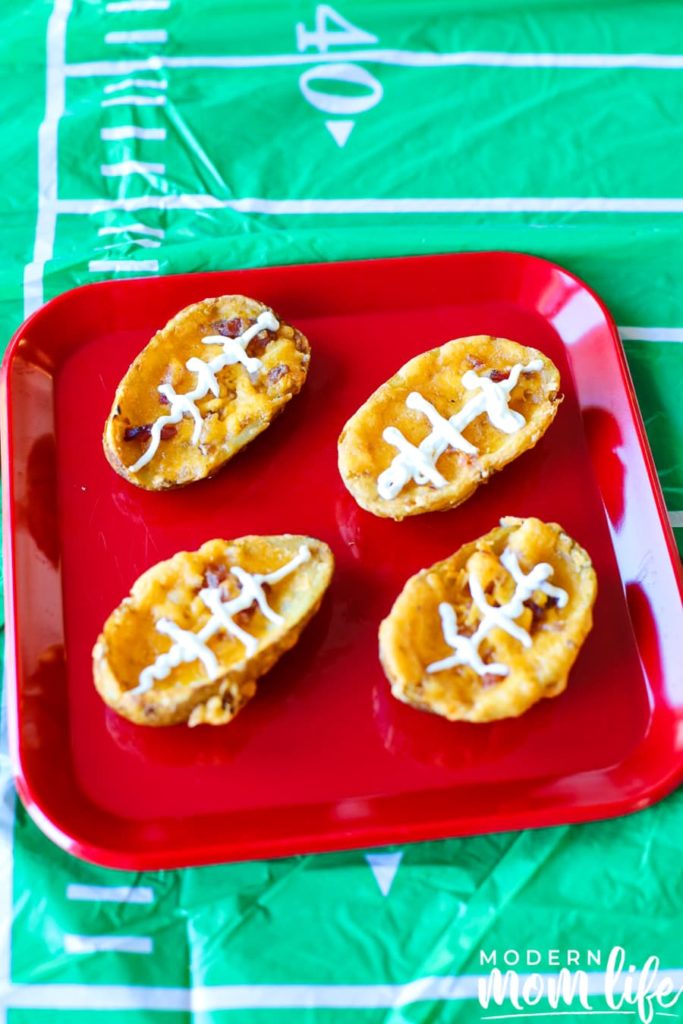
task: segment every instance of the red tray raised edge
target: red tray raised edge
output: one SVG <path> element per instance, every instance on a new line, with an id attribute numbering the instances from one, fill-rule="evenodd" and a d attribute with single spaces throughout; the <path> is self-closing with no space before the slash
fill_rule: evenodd
<path id="1" fill-rule="evenodd" d="M 113 868 L 143 869 L 292 854 L 590 820 L 646 807 L 676 786 L 682 777 L 681 576 L 677 552 L 616 328 L 603 304 L 583 282 L 548 261 L 513 253 L 478 253 L 272 268 L 100 283 L 64 293 L 28 319 L 9 344 L 2 369 L 2 437 L 8 701 L 11 752 L 19 793 L 37 823 L 54 841 L 78 856 Z M 192 547 L 211 536 L 282 530 L 316 533 L 332 543 L 341 565 L 320 617 L 242 715 L 225 730 L 139 730 L 102 708 L 88 678 L 87 655 L 100 624 L 142 570 L 179 547 Z M 535 514 L 558 520 L 589 549 L 601 571 L 596 626 L 575 667 L 567 693 L 513 721 L 482 727 L 449 724 L 399 705 L 390 698 L 376 659 L 376 626 L 408 575 L 494 525 L 499 514 Z M 545 350 L 561 365 L 567 398 L 556 423 L 539 446 L 454 512 L 393 525 L 358 511 L 337 477 L 334 439 L 346 418 L 366 395 L 411 355 L 457 335 L 482 332 L 516 337 Z M 188 302 L 230 290 L 256 295 L 308 332 L 314 347 L 311 382 L 287 415 L 216 479 L 172 495 L 144 495 L 115 476 L 100 453 L 99 435 L 113 389 L 131 358 L 165 319 Z M 282 470 L 308 439 L 305 466 Z M 221 788 L 245 781 L 233 807 Z M 241 508 L 233 507 L 238 473 Z"/>

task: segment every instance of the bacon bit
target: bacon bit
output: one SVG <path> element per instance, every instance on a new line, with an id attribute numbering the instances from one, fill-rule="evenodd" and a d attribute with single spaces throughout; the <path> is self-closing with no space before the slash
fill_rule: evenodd
<path id="1" fill-rule="evenodd" d="M 211 588 L 216 588 L 228 576 L 228 570 L 226 566 L 220 566 L 210 565 L 205 571 L 204 577 L 207 586 Z"/>
<path id="2" fill-rule="evenodd" d="M 289 372 L 286 364 L 281 363 L 272 368 L 268 373 L 267 378 L 268 384 L 274 384 Z"/>
<path id="3" fill-rule="evenodd" d="M 239 316 L 228 320 L 224 319 L 215 322 L 210 325 L 213 333 L 226 337 L 233 338 L 239 337 L 248 327 L 256 321 L 250 319 L 245 323 Z"/>
<path id="4" fill-rule="evenodd" d="M 481 684 L 483 689 L 489 688 L 494 685 L 500 682 L 503 677 L 496 675 L 492 673 L 485 673 L 481 678 Z"/>
<path id="5" fill-rule="evenodd" d="M 177 433 L 177 426 L 170 424 L 165 424 L 160 433 L 160 438 L 165 441 L 170 439 L 174 437 Z"/>
<path id="6" fill-rule="evenodd" d="M 148 440 L 151 435 L 151 424 L 137 426 L 125 428 L 124 437 L 124 441 L 143 440 Z"/>
<path id="7" fill-rule="evenodd" d="M 170 403 L 169 399 L 163 394 L 159 393 L 158 397 L 160 404 L 168 406 Z"/>
<path id="8" fill-rule="evenodd" d="M 274 333 L 268 330 L 263 330 L 254 338 L 250 341 L 247 347 L 247 354 L 253 357 L 260 357 L 270 343 L 275 337 Z"/>
<path id="9" fill-rule="evenodd" d="M 233 616 L 233 621 L 235 621 L 237 625 L 244 626 L 248 624 L 256 609 L 256 605 L 252 605 L 245 609 L 244 609 Z"/>
<path id="10" fill-rule="evenodd" d="M 477 357 L 470 353 L 466 358 L 468 364 L 473 368 L 478 368 L 485 364 Z"/>
<path id="11" fill-rule="evenodd" d="M 499 370 L 495 369 L 490 372 L 489 377 L 493 382 L 499 382 L 508 379 L 510 371 L 508 370 Z"/>
<path id="12" fill-rule="evenodd" d="M 545 613 L 554 608 L 557 604 L 557 598 L 548 595 L 546 604 L 542 606 L 538 605 L 532 598 L 523 603 L 525 607 L 531 610 L 532 614 L 532 621 L 531 625 L 532 629 L 536 628 Z"/>
<path id="13" fill-rule="evenodd" d="M 532 624 L 531 622 L 532 629 L 535 628 L 546 610 L 546 607 L 539 606 L 533 599 L 528 599 L 523 605 L 532 612 Z"/>

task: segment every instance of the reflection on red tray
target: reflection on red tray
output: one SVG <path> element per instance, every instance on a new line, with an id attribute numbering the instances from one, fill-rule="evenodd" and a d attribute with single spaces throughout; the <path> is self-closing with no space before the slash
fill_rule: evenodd
<path id="1" fill-rule="evenodd" d="M 119 868 L 169 867 L 580 821 L 636 810 L 665 794 L 681 779 L 683 696 L 676 646 L 683 631 L 678 560 L 616 331 L 604 307 L 582 283 L 551 263 L 514 253 L 487 253 L 242 271 L 103 283 L 79 289 L 54 300 L 24 325 L 7 352 L 2 383 L 7 635 L 11 741 L 19 792 L 37 822 L 54 840 L 81 857 Z M 482 726 L 452 724 L 393 701 L 377 657 L 377 628 L 408 576 L 491 528 L 505 513 L 557 521 L 590 552 L 600 580 L 594 625 L 563 696 L 536 706 L 519 719 Z M 103 621 L 142 571 L 179 549 L 248 533 L 307 532 L 331 544 L 339 566 L 324 605 L 298 645 L 261 683 L 258 696 L 229 727 L 151 730 L 123 721 L 101 703 L 91 681 L 90 651 Z M 458 509 L 393 524 L 360 511 L 342 485 L 336 466 L 336 440 L 343 423 L 373 389 L 416 352 L 474 332 L 502 335 L 541 349 L 559 366 L 566 398 L 553 425 L 541 442 Z M 115 385 L 152 333 L 182 306 L 207 296 L 233 292 L 254 295 L 305 331 L 314 346 L 309 383 L 284 416 L 214 479 L 172 493 L 143 493 L 116 476 L 102 456 L 101 433 Z"/>

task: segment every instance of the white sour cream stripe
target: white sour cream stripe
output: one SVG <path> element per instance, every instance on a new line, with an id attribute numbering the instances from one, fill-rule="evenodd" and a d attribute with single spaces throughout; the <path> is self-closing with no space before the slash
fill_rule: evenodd
<path id="1" fill-rule="evenodd" d="M 489 603 L 477 577 L 471 573 L 469 577 L 469 587 L 473 602 L 482 614 L 481 622 L 472 636 L 462 636 L 457 631 L 457 622 L 454 608 L 444 601 L 438 606 L 444 639 L 455 653 L 447 658 L 428 665 L 426 671 L 431 674 L 461 665 L 469 666 L 480 676 L 487 674 L 506 676 L 509 672 L 509 667 L 501 663 L 484 664 L 478 653 L 479 643 L 496 627 L 502 629 L 528 649 L 533 644 L 529 633 L 515 622 L 524 610 L 524 603 L 537 589 L 557 600 L 558 607 L 564 608 L 569 600 L 567 592 L 547 582 L 554 569 L 549 563 L 538 563 L 527 575 L 521 570 L 516 554 L 512 549 L 506 548 L 499 561 L 512 577 L 516 585 L 514 596 L 505 605 L 495 606 Z"/>
<path id="2" fill-rule="evenodd" d="M 396 427 L 389 427 L 384 430 L 382 438 L 399 450 L 390 465 L 378 478 L 377 485 L 379 496 L 386 500 L 394 499 L 410 479 L 419 485 L 430 483 L 439 488 L 446 485 L 447 481 L 436 469 L 437 460 L 449 447 L 471 455 L 477 454 L 478 449 L 463 437 L 461 431 L 482 413 L 486 413 L 493 426 L 505 433 L 512 434 L 524 426 L 526 419 L 508 406 L 510 394 L 518 382 L 521 373 L 540 371 L 544 365 L 542 359 L 535 359 L 525 365 L 517 363 L 511 369 L 507 379 L 498 383 L 485 376 L 479 376 L 471 369 L 462 376 L 462 384 L 469 390 L 479 389 L 479 393 L 471 398 L 459 412 L 446 420 L 433 405 L 418 392 L 411 392 L 406 401 L 407 408 L 423 413 L 432 425 L 432 432 L 417 446 L 411 444 Z"/>
<path id="3" fill-rule="evenodd" d="M 268 574 L 250 573 L 238 566 L 233 566 L 230 571 L 241 585 L 240 594 L 228 601 L 222 601 L 220 585 L 202 589 L 199 596 L 212 615 L 199 632 L 195 633 L 183 629 L 169 619 L 160 619 L 156 624 L 156 630 L 174 640 L 171 648 L 140 673 L 138 686 L 127 692 L 137 695 L 145 693 L 153 687 L 154 681 L 167 678 L 171 671 L 182 663 L 200 660 L 210 680 L 218 671 L 218 663 L 215 654 L 207 645 L 208 641 L 220 631 L 225 631 L 243 644 L 247 658 L 253 656 L 258 646 L 258 641 L 233 621 L 232 617 L 256 603 L 263 614 L 272 624 L 281 625 L 285 619 L 269 607 L 263 588 L 264 584 L 276 584 L 311 558 L 309 546 L 301 545 L 296 556 L 280 568 Z"/>
<path id="4" fill-rule="evenodd" d="M 207 361 L 194 357 L 189 358 L 184 366 L 197 375 L 197 384 L 193 391 L 178 395 L 171 384 L 163 384 L 158 387 L 158 392 L 168 400 L 170 408 L 168 413 L 161 416 L 152 424 L 150 442 L 146 450 L 134 464 L 128 467 L 129 471 L 135 473 L 149 463 L 158 449 L 163 428 L 168 425 L 180 423 L 184 415 L 189 415 L 194 419 L 193 444 L 199 444 L 203 422 L 200 411 L 194 403 L 210 393 L 219 398 L 219 387 L 216 374 L 228 365 L 242 363 L 253 382 L 264 367 L 261 359 L 247 356 L 246 349 L 250 341 L 264 329 L 276 331 L 280 324 L 271 311 L 263 311 L 251 326 L 235 339 L 217 335 L 206 336 L 203 340 L 203 344 L 220 345 L 224 351 Z"/>

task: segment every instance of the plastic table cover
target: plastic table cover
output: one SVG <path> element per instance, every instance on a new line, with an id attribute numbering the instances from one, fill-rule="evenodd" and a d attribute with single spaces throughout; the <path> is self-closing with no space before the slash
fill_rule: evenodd
<path id="1" fill-rule="evenodd" d="M 102 278 L 310 261 L 496 248 L 529 252 L 555 260 L 585 278 L 609 304 L 620 326 L 673 525 L 683 527 L 681 360 L 683 333 L 681 137 L 683 11 L 678 1 L 528 0 L 521 11 L 504 0 L 340 0 L 332 6 L 301 0 L 242 3 L 232 0 L 25 0 L 0 8 L 2 155 L 0 305 L 3 339 L 44 300 L 78 284 Z M 560 1005 L 565 1017 L 616 1009 L 605 1000 L 608 951 L 620 945 L 638 970 L 654 955 L 676 984 L 683 982 L 682 913 L 683 796 L 676 793 L 654 808 L 613 822 L 386 849 L 133 876 L 90 867 L 53 848 L 16 804 L 5 752 L 0 763 L 0 1006 L 11 1024 L 90 1022 L 105 1010 L 108 1024 L 215 1022 L 471 1021 L 554 1011 L 545 991 L 533 1006 L 480 1005 L 476 979 L 489 976 L 492 950 L 520 973 L 590 967 L 590 1007 Z M 646 997 L 633 1011 L 681 1017 L 683 1005 L 648 1004 Z"/>

